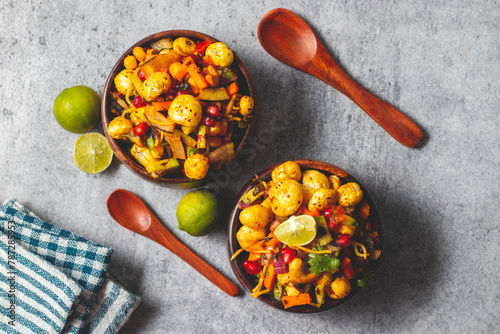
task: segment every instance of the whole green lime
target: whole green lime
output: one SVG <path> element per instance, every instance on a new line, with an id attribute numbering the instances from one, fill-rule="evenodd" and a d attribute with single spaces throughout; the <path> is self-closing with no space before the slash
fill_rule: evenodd
<path id="1" fill-rule="evenodd" d="M 101 101 L 99 96 L 95 91 L 88 87 L 82 85 L 78 85 L 70 88 L 64 89 L 56 98 L 54 102 L 53 110 L 55 118 L 59 125 L 70 132 L 77 133 L 84 133 L 90 131 L 99 123 L 101 115 Z"/>
<path id="2" fill-rule="evenodd" d="M 205 189 L 197 189 L 186 194 L 180 201 L 177 207 L 176 214 L 179 229 L 184 231 L 193 236 L 203 236 L 208 234 L 215 229 L 219 215 L 219 208 L 217 198 L 209 191 Z"/>

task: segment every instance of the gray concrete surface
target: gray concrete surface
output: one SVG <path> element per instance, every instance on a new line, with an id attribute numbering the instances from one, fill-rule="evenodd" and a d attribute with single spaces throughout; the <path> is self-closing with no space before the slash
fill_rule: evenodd
<path id="1" fill-rule="evenodd" d="M 140 295 L 144 301 L 121 332 L 132 333 L 500 333 L 500 234 L 499 230 L 500 142 L 500 10 L 498 1 L 429 0 L 421 1 L 225 1 L 11 1 L 0 1 L 0 200 L 16 198 L 48 221 L 115 249 L 111 271 L 132 291 Z M 52 103 L 61 90 L 80 83 L 101 92 L 113 63 L 130 45 L 152 33 L 171 29 L 188 29 L 204 32 L 226 42 L 246 62 L 254 77 L 260 99 L 259 129 L 255 135 L 256 158 L 240 157 L 241 171 L 222 192 L 230 199 L 253 174 L 271 164 L 298 157 L 326 161 L 347 170 L 364 183 L 376 201 L 383 220 L 385 247 L 379 268 L 368 289 L 342 307 L 326 313 L 306 316 L 284 313 L 267 307 L 245 293 L 236 298 L 229 298 L 162 247 L 119 227 L 108 215 L 104 204 L 108 193 L 117 188 L 129 189 L 143 198 L 176 236 L 236 283 L 228 261 L 224 222 L 215 233 L 203 238 L 192 237 L 176 229 L 175 207 L 186 191 L 165 189 L 141 181 L 115 159 L 110 169 L 98 175 L 86 175 L 73 164 L 72 147 L 78 136 L 62 130 L 52 116 Z M 396 142 L 352 102 L 322 82 L 276 61 L 261 48 L 255 32 L 263 14 L 275 7 L 287 7 L 309 22 L 343 69 L 370 91 L 396 107 L 422 127 L 427 141 L 418 149 L 409 149 Z M 280 120 L 271 131 L 264 131 L 272 119 Z"/>

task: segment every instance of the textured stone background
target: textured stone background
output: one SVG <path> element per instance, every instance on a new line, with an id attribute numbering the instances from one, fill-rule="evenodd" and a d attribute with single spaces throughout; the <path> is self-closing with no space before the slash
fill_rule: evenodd
<path id="1" fill-rule="evenodd" d="M 132 291 L 143 297 L 143 302 L 121 333 L 369 333 L 490 333 L 500 331 L 500 237 L 499 226 L 500 146 L 500 9 L 498 1 L 463 0 L 387 1 L 227 1 L 12 1 L 0 1 L 0 158 L 0 199 L 16 198 L 43 218 L 115 249 L 111 270 Z M 271 164 L 294 158 L 308 158 L 330 162 L 352 173 L 366 186 L 376 201 L 384 223 L 385 247 L 378 271 L 367 290 L 342 307 L 324 314 L 304 316 L 280 312 L 252 299 L 247 292 L 236 298 L 227 297 L 183 262 L 158 245 L 119 227 L 107 214 L 104 200 L 115 188 L 127 188 L 142 197 L 176 236 L 236 283 L 228 261 L 224 222 L 216 232 L 204 238 L 192 237 L 176 229 L 175 207 L 186 191 L 164 189 L 141 181 L 115 160 L 107 171 L 95 176 L 83 174 L 73 163 L 72 148 L 78 136 L 62 130 L 52 116 L 52 104 L 60 90 L 81 83 L 101 93 L 108 75 L 117 58 L 134 43 L 152 33 L 171 29 L 188 29 L 204 32 L 226 42 L 246 63 L 253 74 L 260 98 L 260 129 L 264 129 L 274 118 L 279 125 L 268 131 L 255 133 L 256 158 L 240 157 L 243 170 L 222 193 L 230 199 L 253 174 Z M 367 89 L 396 107 L 422 127 L 427 140 L 419 149 L 409 149 L 397 143 L 347 98 L 320 81 L 276 61 L 261 48 L 255 32 L 262 16 L 274 7 L 287 7 L 309 22 L 343 69 Z"/>

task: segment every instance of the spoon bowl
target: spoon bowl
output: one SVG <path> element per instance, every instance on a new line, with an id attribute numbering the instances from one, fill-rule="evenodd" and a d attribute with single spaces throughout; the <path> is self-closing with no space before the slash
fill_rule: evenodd
<path id="1" fill-rule="evenodd" d="M 150 210 L 142 200 L 134 194 L 126 190 L 121 189 L 117 189 L 108 196 L 107 203 L 107 208 L 111 217 L 122 226 L 136 233 L 144 236 L 158 243 L 166 248 L 182 259 L 219 288 L 231 296 L 236 296 L 239 292 L 237 286 L 203 260 L 177 239 L 174 235 L 169 232 Z"/>
<path id="2" fill-rule="evenodd" d="M 263 17 L 258 27 L 258 38 L 263 48 L 272 56 L 282 62 L 303 71 L 320 79 L 347 96 L 362 109 L 393 137 L 402 144 L 409 147 L 416 147 L 421 143 L 423 136 L 421 129 L 407 117 L 393 107 L 376 97 L 358 84 L 341 69 L 318 39 L 309 25 L 293 12 L 283 8 L 278 8 L 270 11 Z"/>
<path id="3" fill-rule="evenodd" d="M 283 11 L 275 10 L 268 13 L 260 23 L 258 34 L 260 42 L 266 51 L 278 60 L 296 68 L 304 66 L 313 59 L 317 51 L 317 40 L 315 35 L 308 25 L 296 15 L 290 16 L 286 15 L 282 15 Z M 300 51 L 294 53 L 293 57 L 290 56 L 289 51 L 294 49 Z M 286 22 L 289 18 L 292 22 Z"/>
<path id="4" fill-rule="evenodd" d="M 125 190 L 115 190 L 108 198 L 107 203 L 108 211 L 111 217 L 121 225 L 131 231 L 139 234 L 143 233 L 149 229 L 151 225 L 151 211 L 146 207 L 145 203 L 132 193 Z"/>

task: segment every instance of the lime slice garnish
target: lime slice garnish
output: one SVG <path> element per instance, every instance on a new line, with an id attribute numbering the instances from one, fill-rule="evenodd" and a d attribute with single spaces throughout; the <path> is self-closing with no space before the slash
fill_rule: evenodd
<path id="1" fill-rule="evenodd" d="M 90 174 L 99 173 L 105 170 L 111 163 L 113 156 L 113 152 L 106 138 L 102 135 L 98 133 L 88 133 L 80 136 L 75 143 L 73 151 L 73 156 L 75 164 L 83 171 Z"/>
<path id="2" fill-rule="evenodd" d="M 280 242 L 288 245 L 295 246 L 301 246 L 309 243 L 315 238 L 316 234 L 316 223 L 315 219 L 311 216 L 307 215 L 302 215 L 300 216 L 291 216 L 290 218 L 279 225 L 274 232 L 274 234 Z"/>

